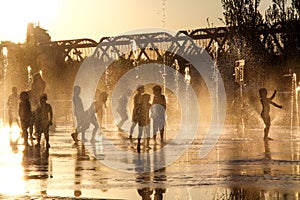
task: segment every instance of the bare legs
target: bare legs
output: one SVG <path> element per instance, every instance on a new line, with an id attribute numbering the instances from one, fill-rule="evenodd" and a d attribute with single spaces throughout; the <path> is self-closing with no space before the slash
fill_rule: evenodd
<path id="1" fill-rule="evenodd" d="M 270 122 L 270 116 L 268 115 L 262 115 L 263 120 L 265 124 L 264 133 L 264 140 L 274 140 L 268 136 L 271 123 Z"/>

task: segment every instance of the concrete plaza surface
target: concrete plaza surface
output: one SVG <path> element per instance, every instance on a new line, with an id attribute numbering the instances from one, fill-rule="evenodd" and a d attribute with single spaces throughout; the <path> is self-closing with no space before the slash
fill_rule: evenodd
<path id="1" fill-rule="evenodd" d="M 271 125 L 270 136 L 275 140 L 271 141 L 263 141 L 263 125 L 246 127 L 244 131 L 238 130 L 233 125 L 225 125 L 217 143 L 209 153 L 203 158 L 198 158 L 202 143 L 202 136 L 197 136 L 188 147 L 186 151 L 173 162 L 160 169 L 147 171 L 132 170 L 127 172 L 102 164 L 108 158 L 104 149 L 113 144 L 119 149 L 114 155 L 117 161 L 119 157 L 118 152 L 135 152 L 135 141 L 131 141 L 126 138 L 126 134 L 118 132 L 115 126 L 109 126 L 104 129 L 103 134 L 112 141 L 112 144 L 97 142 L 92 144 L 88 141 L 84 143 L 74 144 L 70 135 L 74 130 L 72 123 L 65 123 L 61 122 L 56 124 L 56 129 L 51 131 L 50 140 L 51 148 L 45 149 L 45 142 L 38 148 L 31 146 L 25 148 L 22 144 L 22 138 L 17 139 L 19 131 L 14 127 L 10 132 L 8 127 L 2 126 L 0 137 L 0 199 L 134 199 L 253 199 L 299 199 L 300 173 L 300 132 L 297 127 Z M 142 150 L 141 155 L 154 162 L 156 158 L 151 157 L 153 152 L 165 148 L 159 144 L 155 147 L 152 140 L 150 151 Z M 177 130 L 173 127 L 167 129 L 167 145 L 172 145 L 170 137 Z M 101 140 L 99 134 L 96 139 Z M 37 142 L 33 140 L 33 145 Z"/>

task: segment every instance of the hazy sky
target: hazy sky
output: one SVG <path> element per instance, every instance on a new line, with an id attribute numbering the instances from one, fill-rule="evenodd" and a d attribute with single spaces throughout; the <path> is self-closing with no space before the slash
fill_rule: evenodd
<path id="1" fill-rule="evenodd" d="M 209 17 L 210 26 L 221 26 L 224 24 L 217 18 L 223 18 L 221 0 L 130 0 L 34 0 L 0 0 L 1 9 L 0 16 L 0 41 L 10 40 L 10 41 L 24 43 L 26 36 L 26 27 L 29 22 L 35 23 L 39 22 L 41 27 L 47 30 L 53 40 L 61 40 L 85 38 L 90 38 L 99 41 L 102 36 L 112 36 L 135 29 L 156 27 L 174 30 L 184 30 L 208 27 L 207 18 Z M 271 0 L 262 0 L 260 9 L 263 10 L 268 7 Z M 162 3 L 165 2 L 165 7 Z"/>

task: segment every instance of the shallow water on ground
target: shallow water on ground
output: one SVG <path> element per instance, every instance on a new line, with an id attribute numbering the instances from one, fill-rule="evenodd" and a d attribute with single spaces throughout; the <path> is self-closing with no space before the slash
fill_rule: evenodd
<path id="1" fill-rule="evenodd" d="M 119 153 L 107 151 L 112 144 L 98 142 L 94 144 L 89 143 L 74 145 L 70 135 L 73 129 L 72 125 L 57 125 L 56 130 L 51 132 L 51 149 L 45 149 L 45 143 L 39 148 L 32 146 L 25 148 L 22 144 L 22 139 L 16 140 L 10 133 L 7 128 L 1 130 L 0 149 L 0 198 L 5 199 L 17 198 L 40 199 L 65 199 L 77 197 L 90 199 L 94 198 L 103 199 L 299 199 L 300 171 L 300 133 L 296 128 L 291 131 L 290 127 L 276 126 L 271 127 L 270 134 L 274 140 L 265 142 L 261 139 L 263 134 L 261 127 L 255 128 L 248 128 L 242 133 L 236 130 L 231 126 L 225 126 L 217 144 L 209 154 L 200 160 L 199 156 L 203 135 L 197 136 L 182 155 L 172 163 L 159 169 L 153 170 L 157 164 L 165 163 L 166 155 L 173 155 L 167 152 L 158 144 L 156 150 L 152 140 L 149 145 L 153 148 L 148 151 L 144 150 L 136 157 L 128 156 L 126 161 Z M 123 135 L 112 129 L 105 129 L 104 133 L 120 151 L 133 153 L 136 151 L 135 142 L 131 142 Z M 118 163 L 133 163 L 135 167 L 129 168 L 127 173 L 104 165 L 103 160 L 110 158 L 106 153 L 112 153 Z M 167 144 L 176 148 L 180 145 L 169 140 Z M 171 135 L 173 130 L 169 129 L 167 133 Z M 154 150 L 161 153 L 154 154 Z M 178 154 L 175 150 L 172 154 Z M 148 166 L 150 170 L 145 170 Z"/>

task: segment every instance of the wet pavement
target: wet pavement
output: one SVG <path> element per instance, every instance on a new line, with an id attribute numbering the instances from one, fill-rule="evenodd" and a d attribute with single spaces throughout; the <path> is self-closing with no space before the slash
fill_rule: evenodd
<path id="1" fill-rule="evenodd" d="M 103 135 L 110 139 L 112 143 L 101 143 L 101 135 L 96 136 L 99 141 L 95 144 L 87 142 L 75 146 L 70 135 L 74 129 L 71 123 L 56 123 L 56 129 L 51 131 L 50 140 L 51 148 L 47 149 L 44 142 L 39 149 L 33 146 L 25 148 L 22 144 L 22 138 L 17 139 L 20 131 L 15 127 L 10 131 L 8 127 L 2 127 L 0 137 L 0 199 L 7 199 L 134 199 L 254 199 L 299 199 L 300 173 L 300 133 L 297 127 L 281 126 L 272 126 L 270 132 L 273 141 L 263 141 L 263 128 L 262 123 L 252 127 L 246 127 L 245 131 L 236 131 L 235 126 L 229 125 L 225 126 L 217 144 L 209 154 L 203 158 L 199 158 L 203 135 L 198 134 L 188 148 L 178 159 L 164 167 L 154 170 L 156 160 L 162 164 L 163 155 L 156 157 L 153 152 L 165 149 L 158 143 L 156 150 L 153 140 L 149 145 L 153 148 L 148 151 L 144 150 L 139 154 L 134 154 L 142 157 L 142 164 L 131 160 L 130 156 L 126 162 L 117 152 L 123 152 L 136 153 L 135 141 L 131 142 L 126 138 L 126 134 L 120 133 L 112 125 L 104 129 Z M 106 153 L 112 145 L 119 147 L 113 156 L 121 162 L 136 164 L 134 169 L 129 167 L 127 172 L 108 166 L 104 161 L 111 159 Z M 175 131 L 174 127 L 167 130 L 167 145 L 171 145 L 170 136 Z"/>

